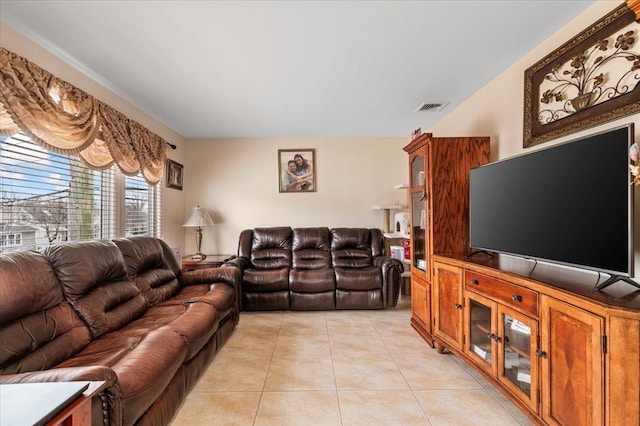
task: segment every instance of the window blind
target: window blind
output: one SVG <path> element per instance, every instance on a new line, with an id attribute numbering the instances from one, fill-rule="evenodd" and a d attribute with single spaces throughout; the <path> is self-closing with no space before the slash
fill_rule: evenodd
<path id="1" fill-rule="evenodd" d="M 139 175 L 134 177 L 125 177 L 125 187 L 124 191 L 125 209 L 125 236 L 129 237 L 136 235 L 149 235 L 161 237 L 161 230 L 160 199 L 161 191 L 157 190 L 157 187 L 150 186 L 142 176 Z"/>
<path id="2" fill-rule="evenodd" d="M 9 137 L 0 137 L 0 251 L 4 252 L 33 249 L 40 250 L 49 245 L 69 241 L 93 239 L 108 239 L 120 236 L 143 235 L 161 236 L 161 213 L 159 209 L 160 190 L 158 185 L 151 187 L 141 176 L 125 177 L 116 166 L 104 171 L 91 170 L 75 155 L 58 153 L 47 150 L 32 142 L 26 135 L 20 133 Z"/>

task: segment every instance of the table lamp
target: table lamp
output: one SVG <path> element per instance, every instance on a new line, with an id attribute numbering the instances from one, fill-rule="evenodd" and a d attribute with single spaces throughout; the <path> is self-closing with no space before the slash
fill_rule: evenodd
<path id="1" fill-rule="evenodd" d="M 197 251 L 192 257 L 193 260 L 204 260 L 207 256 L 201 252 L 202 234 L 202 227 L 214 226 L 214 223 L 207 211 L 203 209 L 199 206 L 193 208 L 190 216 L 183 225 L 183 227 L 196 227 L 196 239 Z"/>

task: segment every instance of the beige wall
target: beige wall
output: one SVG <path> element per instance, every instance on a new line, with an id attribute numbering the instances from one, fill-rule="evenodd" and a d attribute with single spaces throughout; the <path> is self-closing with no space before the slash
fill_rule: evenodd
<path id="1" fill-rule="evenodd" d="M 442 119 L 433 125 L 427 130 L 437 136 L 487 135 L 491 137 L 492 161 L 549 147 L 558 143 L 578 138 L 599 131 L 634 122 L 636 142 L 640 141 L 640 114 L 625 117 L 596 127 L 572 134 L 526 149 L 522 148 L 523 136 L 523 114 L 524 72 L 529 67 L 588 27 L 622 3 L 621 1 L 598 1 L 544 42 L 526 55 Z M 634 237 L 635 257 L 635 271 L 640 273 L 640 210 L 636 201 L 634 213 L 635 229 Z M 635 187 L 635 198 L 640 200 L 640 191 Z"/>
<path id="2" fill-rule="evenodd" d="M 408 181 L 407 154 L 401 149 L 409 142 L 409 138 L 387 139 L 338 139 L 300 138 L 296 139 L 251 139 L 186 141 L 185 193 L 185 214 L 198 203 L 212 213 L 216 226 L 203 231 L 202 252 L 236 254 L 239 233 L 246 228 L 269 226 L 308 227 L 312 226 L 383 227 L 383 212 L 371 208 L 375 205 L 392 204 L 395 199 L 406 205 L 406 190 L 397 190 L 394 186 Z M 315 149 L 316 193 L 279 193 L 278 149 Z M 185 254 L 195 250 L 194 231 L 190 230 L 185 235 Z"/>

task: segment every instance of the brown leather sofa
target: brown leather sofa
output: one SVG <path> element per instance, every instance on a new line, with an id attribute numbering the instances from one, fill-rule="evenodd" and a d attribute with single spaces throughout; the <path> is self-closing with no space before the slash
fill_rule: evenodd
<path id="1" fill-rule="evenodd" d="M 402 273 L 404 269 L 401 261 L 385 256 L 382 232 L 378 229 L 356 228 L 334 228 L 321 227 L 307 228 L 274 227 L 243 230 L 239 238 L 238 256 L 224 265 L 235 266 L 242 271 L 241 286 L 241 310 L 320 310 L 343 309 L 380 309 L 395 306 L 399 297 Z"/>
<path id="2" fill-rule="evenodd" d="M 239 319 L 239 271 L 235 268 L 219 268 L 182 273 L 169 247 L 162 240 L 146 237 L 111 240 L 102 240 L 61 244 L 47 248 L 43 253 L 21 252 L 0 255 L 0 384 L 58 381 L 106 381 L 109 386 L 92 402 L 93 425 L 168 424 L 187 394 L 233 331 Z"/>

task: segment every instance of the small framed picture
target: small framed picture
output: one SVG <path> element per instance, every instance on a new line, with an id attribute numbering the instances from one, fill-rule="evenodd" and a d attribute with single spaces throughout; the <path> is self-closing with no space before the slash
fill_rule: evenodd
<path id="1" fill-rule="evenodd" d="M 183 190 L 183 165 L 167 158 L 166 165 L 166 186 L 169 188 L 174 188 L 179 190 Z"/>
<path id="2" fill-rule="evenodd" d="M 279 193 L 290 192 L 316 192 L 315 153 L 315 149 L 283 149 L 278 151 L 278 171 Z"/>

